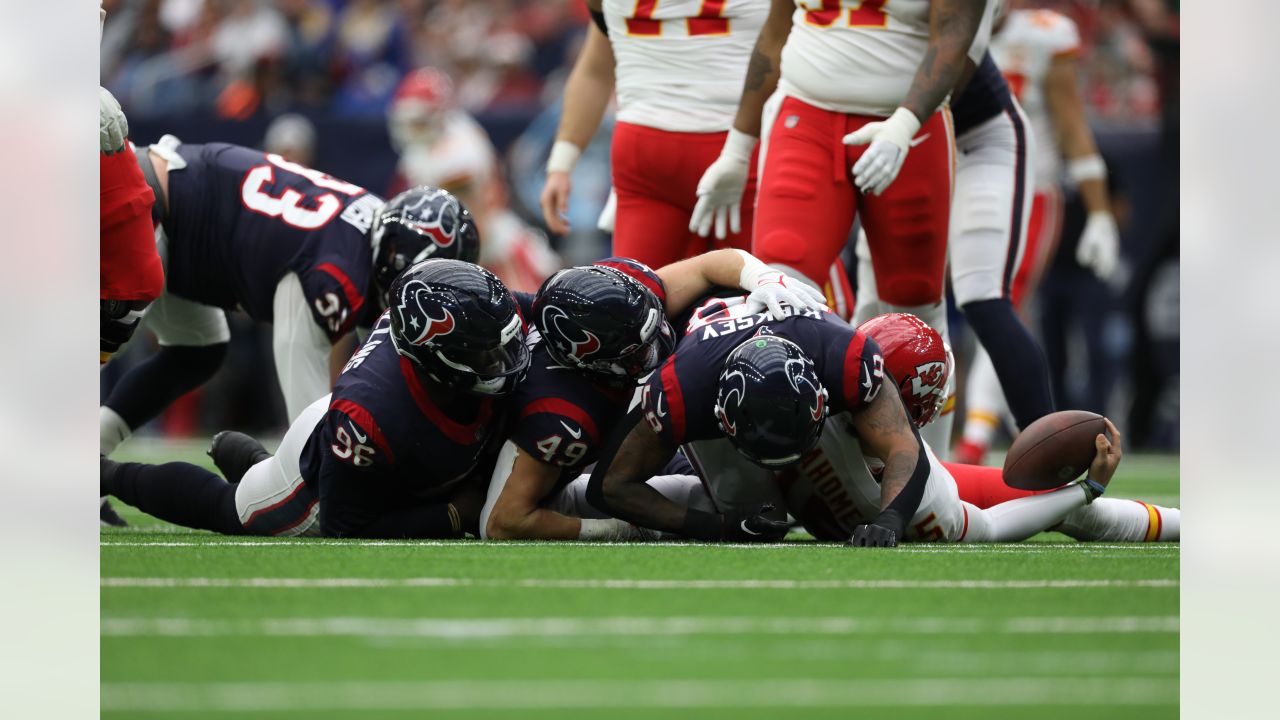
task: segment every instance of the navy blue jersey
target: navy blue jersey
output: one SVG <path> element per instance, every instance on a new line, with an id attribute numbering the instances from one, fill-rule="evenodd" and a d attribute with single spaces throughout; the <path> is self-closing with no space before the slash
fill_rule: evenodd
<path id="1" fill-rule="evenodd" d="M 273 298 L 278 284 L 289 272 L 298 274 L 314 319 L 333 340 L 351 330 L 370 293 L 372 257 L 368 231 L 383 200 L 361 188 L 273 155 L 229 144 L 180 144 L 176 151 L 186 162 L 186 167 L 168 171 L 168 210 L 163 225 L 169 240 L 169 257 L 165 287 L 177 296 L 226 309 L 241 308 L 257 321 L 271 322 Z"/>
<path id="2" fill-rule="evenodd" d="M 588 373 L 558 365 L 540 342 L 535 329 L 530 336 L 530 343 L 536 343 L 528 375 L 517 388 L 510 408 L 511 425 L 508 436 L 521 450 L 542 462 L 571 470 L 581 469 L 595 462 L 601 446 L 608 438 L 615 424 L 625 415 L 634 388 L 605 382 Z M 615 269 L 638 281 L 654 293 L 663 305 L 666 301 L 665 285 L 655 272 L 646 265 L 630 259 L 610 257 L 592 264 Z M 531 297 L 521 299 L 521 293 L 515 293 L 527 318 L 531 313 Z"/>
<path id="3" fill-rule="evenodd" d="M 741 298 L 712 300 L 696 312 L 674 354 L 648 378 L 641 391 L 641 407 L 649 424 L 671 445 L 723 437 L 714 410 L 719 376 L 726 357 L 738 346 L 760 333 L 770 333 L 792 340 L 813 360 L 818 377 L 830 395 L 831 414 L 854 410 L 874 399 L 881 389 L 884 375 L 882 353 L 877 343 L 831 313 L 804 309 L 778 322 L 765 313 L 747 314 Z"/>
<path id="4" fill-rule="evenodd" d="M 1006 80 L 988 51 L 984 56 L 960 96 L 952 99 L 951 106 L 955 135 L 960 136 L 970 129 L 1012 108 L 1013 99 Z"/>
<path id="5" fill-rule="evenodd" d="M 321 465 L 326 462 L 340 465 L 341 497 L 354 499 L 347 508 L 325 507 L 325 511 L 355 526 L 386 512 L 412 504 L 445 501 L 458 486 L 493 460 L 490 441 L 500 436 L 494 400 L 459 394 L 451 407 L 443 408 L 434 403 L 411 361 L 397 353 L 390 338 L 390 317 L 386 312 L 377 320 L 367 340 L 348 362 L 335 384 L 327 413 L 313 431 L 300 457 L 301 475 L 308 485 L 319 492 Z"/>

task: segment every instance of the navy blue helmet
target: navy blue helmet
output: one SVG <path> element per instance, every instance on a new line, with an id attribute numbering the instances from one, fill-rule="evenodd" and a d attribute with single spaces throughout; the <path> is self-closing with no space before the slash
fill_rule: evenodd
<path id="1" fill-rule="evenodd" d="M 455 196 L 443 189 L 427 186 L 418 186 L 400 193 L 385 204 L 377 213 L 370 231 L 373 260 L 373 277 L 380 297 L 385 298 L 393 281 L 404 269 L 424 260 L 434 258 L 454 259 L 474 263 L 479 257 L 480 240 L 473 217 Z"/>
<path id="2" fill-rule="evenodd" d="M 414 363 L 418 370 L 438 383 L 474 395 L 497 396 L 511 393 L 527 371 L 530 360 L 524 325 L 515 300 L 503 283 L 489 271 L 470 263 L 447 259 L 434 259 L 415 264 L 396 278 L 389 290 L 391 338 L 397 352 Z"/>
<path id="3" fill-rule="evenodd" d="M 776 335 L 761 333 L 736 347 L 726 358 L 718 379 L 718 391 L 714 409 L 721 429 L 738 451 L 756 464 L 768 467 L 777 467 L 794 463 L 816 446 L 828 412 L 828 394 L 818 377 L 814 363 L 796 343 Z"/>
<path id="4" fill-rule="evenodd" d="M 674 349 L 675 336 L 666 318 L 663 303 L 654 292 L 633 277 L 613 267 L 594 265 L 561 270 L 546 280 L 537 293 L 533 307 L 534 320 L 549 354 L 559 365 L 583 370 L 614 381 L 628 382 L 656 368 Z"/>

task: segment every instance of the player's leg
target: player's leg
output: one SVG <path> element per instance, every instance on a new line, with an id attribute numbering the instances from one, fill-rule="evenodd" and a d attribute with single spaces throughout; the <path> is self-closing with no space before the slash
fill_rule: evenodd
<path id="1" fill-rule="evenodd" d="M 983 347 L 988 352 L 1015 420 L 1020 429 L 1053 410 L 1047 365 L 1042 350 L 1018 317 L 1010 298 L 1014 274 L 1022 259 L 1025 233 L 1032 200 L 1030 189 L 1033 140 L 1020 110 L 1016 106 L 968 131 L 959 141 L 960 149 L 950 243 L 952 287 L 958 303 Z"/>
<path id="2" fill-rule="evenodd" d="M 237 516 L 235 504 L 236 486 L 228 483 L 221 477 L 201 467 L 183 461 L 157 465 L 138 463 L 118 463 L 102 456 L 100 473 L 100 491 L 103 496 L 111 495 L 157 518 L 186 527 L 207 530 L 230 535 L 247 534 Z"/>
<path id="3" fill-rule="evenodd" d="M 283 437 L 275 455 L 262 460 L 251 467 L 236 487 L 234 503 L 238 519 L 248 532 L 258 535 L 291 536 L 318 535 L 320 530 L 318 495 L 305 484 L 301 475 L 299 459 L 308 440 L 327 410 L 331 397 L 327 394 L 305 407 Z"/>
<path id="4" fill-rule="evenodd" d="M 332 385 L 330 362 L 332 344 L 324 330 L 315 322 L 300 280 L 296 274 L 290 273 L 281 280 L 276 289 L 273 300 L 272 347 L 278 381 L 285 403 L 287 415 L 290 422 L 318 398 L 329 393 Z"/>
<path id="5" fill-rule="evenodd" d="M 1180 538 L 1180 509 L 1163 507 L 1137 500 L 1107 498 L 1103 497 L 1070 513 L 1053 529 L 1081 541 L 1136 542 L 1178 542 Z"/>
<path id="6" fill-rule="evenodd" d="M 207 381 L 222 364 L 230 337 L 229 327 L 223 310 L 175 296 L 166 290 L 148 307 L 143 323 L 155 333 L 161 347 L 152 356 L 127 372 L 114 387 L 100 410 L 100 452 L 109 455 L 140 426 L 153 418 L 176 399 Z M 167 260 L 166 244 L 162 235 L 158 245 L 161 257 Z"/>
<path id="7" fill-rule="evenodd" d="M 707 249 L 708 240 L 690 234 L 688 228 L 692 205 L 666 200 L 670 188 L 663 186 L 682 176 L 682 149 L 670 141 L 671 133 L 619 122 L 615 127 L 612 145 L 612 175 L 617 202 L 612 251 L 615 256 L 633 258 L 656 269 Z M 688 198 L 696 198 L 696 178 L 688 189 Z"/>
<path id="8" fill-rule="evenodd" d="M 875 305 L 864 305 L 861 299 L 862 261 L 860 256 L 859 310 L 856 321 L 863 321 L 864 312 L 906 312 L 918 316 L 949 342 L 949 334 L 943 293 L 951 196 L 950 182 L 954 153 L 948 112 L 942 111 L 929 118 L 917 135 L 918 146 L 913 147 L 896 180 L 881 196 L 866 196 L 861 199 L 861 218 L 866 237 L 866 253 L 878 301 Z M 922 430 L 922 435 L 936 453 L 945 458 L 949 452 L 954 403 L 954 380 L 949 380 L 947 404 L 937 418 Z M 864 148 L 849 149 L 848 162 L 855 163 Z M 851 132 L 869 119 L 851 120 L 848 128 Z"/>
<path id="9" fill-rule="evenodd" d="M 840 144 L 844 116 L 817 108 L 788 97 L 782 100 L 762 154 L 760 183 L 756 201 L 755 228 L 752 252 L 764 262 L 783 266 L 808 280 L 816 287 L 821 287 L 846 242 L 856 209 L 855 195 L 846 164 L 844 146 Z"/>
<path id="10" fill-rule="evenodd" d="M 966 519 L 966 531 L 959 537 L 959 542 L 1014 542 L 1024 540 L 1059 524 L 1071 513 L 1087 505 L 1086 489 L 1080 484 L 1071 484 L 1056 490 L 1004 502 L 985 509 L 963 502 Z"/>

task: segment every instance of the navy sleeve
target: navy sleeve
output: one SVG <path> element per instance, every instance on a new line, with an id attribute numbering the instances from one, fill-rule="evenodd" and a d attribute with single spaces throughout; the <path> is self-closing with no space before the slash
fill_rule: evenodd
<path id="1" fill-rule="evenodd" d="M 541 462 L 567 468 L 580 468 L 593 462 L 599 451 L 600 433 L 599 424 L 585 409 L 570 400 L 548 396 L 532 400 L 520 407 L 510 438 L 520 449 Z"/>
<path id="2" fill-rule="evenodd" d="M 320 262 L 299 273 L 305 298 L 314 320 L 321 327 L 332 342 L 342 337 L 354 327 L 365 304 L 364 292 L 341 266 L 334 262 Z"/>
<path id="3" fill-rule="evenodd" d="M 850 411 L 872 401 L 880 391 L 884 381 L 884 361 L 881 349 L 875 340 L 855 330 L 845 343 L 828 343 L 828 350 L 822 370 L 822 382 L 830 390 L 833 412 Z"/>

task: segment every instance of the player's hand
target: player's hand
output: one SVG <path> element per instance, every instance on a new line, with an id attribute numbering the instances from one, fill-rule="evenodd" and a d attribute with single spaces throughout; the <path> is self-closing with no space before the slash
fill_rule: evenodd
<path id="1" fill-rule="evenodd" d="M 778 520 L 769 517 L 770 514 L 776 514 L 774 505 L 767 503 L 750 512 L 729 512 L 724 515 L 724 540 L 728 542 L 776 542 L 785 537 L 791 525 L 786 519 Z"/>
<path id="2" fill-rule="evenodd" d="M 109 155 L 122 151 L 128 134 L 127 120 L 119 103 L 107 89 L 100 87 L 100 148 L 102 153 Z"/>
<path id="3" fill-rule="evenodd" d="M 741 229 L 741 203 L 749 173 L 751 154 L 757 142 L 756 138 L 731 128 L 719 157 L 707 169 L 700 180 L 696 190 L 698 198 L 691 217 L 689 230 L 703 237 L 709 236 L 714 222 L 715 236 L 719 239 L 725 239 L 729 233 L 739 233 Z"/>
<path id="4" fill-rule="evenodd" d="M 746 303 L 749 312 L 753 314 L 762 312 L 767 308 L 770 316 L 775 320 L 781 320 L 793 314 L 786 311 L 783 306 L 787 305 L 797 310 L 810 310 L 827 311 L 826 298 L 822 293 L 803 282 L 776 270 L 769 270 L 758 277 L 755 289 L 751 291 Z"/>
<path id="5" fill-rule="evenodd" d="M 897 547 L 897 533 L 892 529 L 876 524 L 863 524 L 856 526 L 851 538 L 844 544 L 848 546 L 867 547 Z"/>
<path id="6" fill-rule="evenodd" d="M 1109 484 L 1122 458 L 1122 437 L 1117 427 L 1108 419 L 1104 418 L 1107 433 L 1111 436 L 1109 440 L 1105 434 L 1100 434 L 1095 437 L 1095 457 L 1090 466 L 1087 477 L 1105 487 Z"/>
<path id="7" fill-rule="evenodd" d="M 567 219 L 568 201 L 572 186 L 569 172 L 556 171 L 547 173 L 546 180 L 540 198 L 540 204 L 545 224 L 552 233 L 559 235 L 565 235 L 571 230 Z"/>
<path id="8" fill-rule="evenodd" d="M 1098 278 L 1105 281 L 1111 277 L 1117 266 L 1119 258 L 1119 234 L 1114 216 L 1109 212 L 1101 211 L 1089 213 L 1077 248 L 1076 259 L 1082 265 L 1092 270 Z"/>
<path id="9" fill-rule="evenodd" d="M 920 129 L 921 123 L 910 110 L 900 107 L 885 121 L 870 123 L 843 138 L 844 145 L 857 145 L 870 144 L 852 168 L 855 184 L 860 191 L 880 195 L 895 179 L 905 161 L 911 145 L 911 140 Z"/>

